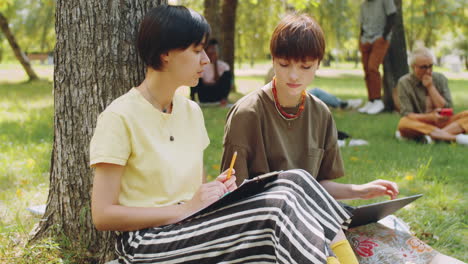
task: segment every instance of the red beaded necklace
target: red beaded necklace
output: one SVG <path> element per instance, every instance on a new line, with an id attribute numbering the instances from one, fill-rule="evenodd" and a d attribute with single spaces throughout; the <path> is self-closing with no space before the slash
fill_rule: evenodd
<path id="1" fill-rule="evenodd" d="M 274 97 L 275 103 L 275 107 L 276 109 L 283 118 L 287 120 L 292 120 L 297 119 L 304 110 L 305 106 L 305 100 L 306 94 L 305 90 L 302 91 L 301 96 L 301 102 L 299 106 L 298 110 L 296 114 L 289 114 L 285 112 L 279 102 L 277 94 L 276 83 L 276 78 L 273 78 L 272 85 L 272 90 Z"/>

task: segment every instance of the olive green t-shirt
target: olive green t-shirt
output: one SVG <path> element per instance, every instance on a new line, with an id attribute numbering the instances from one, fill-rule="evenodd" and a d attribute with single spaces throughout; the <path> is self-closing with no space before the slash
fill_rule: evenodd
<path id="1" fill-rule="evenodd" d="M 229 168 L 233 154 L 236 150 L 238 155 L 234 166 L 238 184 L 247 178 L 272 171 L 292 169 L 304 169 L 319 181 L 326 179 L 334 179 L 344 175 L 344 170 L 337 139 L 337 132 L 333 118 L 327 106 L 314 96 L 307 94 L 305 102 L 305 110 L 297 119 L 288 121 L 281 116 L 275 107 L 274 102 L 263 89 L 258 89 L 238 101 L 233 107 L 228 114 L 224 137 L 224 149 L 221 168 L 223 170 Z M 284 109 L 289 113 L 297 113 L 297 108 Z"/>

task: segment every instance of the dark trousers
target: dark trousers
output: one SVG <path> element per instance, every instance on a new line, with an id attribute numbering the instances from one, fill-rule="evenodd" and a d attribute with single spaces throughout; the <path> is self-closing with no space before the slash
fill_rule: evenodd
<path id="1" fill-rule="evenodd" d="M 198 85 L 194 87 L 191 87 L 190 98 L 195 101 L 195 94 L 198 94 L 198 99 L 200 103 L 219 102 L 219 101 L 227 99 L 231 87 L 232 81 L 232 72 L 227 71 L 223 73 L 215 84 L 205 84 L 201 78 L 200 79 Z"/>

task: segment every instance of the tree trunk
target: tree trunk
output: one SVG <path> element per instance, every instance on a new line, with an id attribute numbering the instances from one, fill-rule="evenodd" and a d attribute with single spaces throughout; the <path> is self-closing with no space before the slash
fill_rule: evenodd
<path id="1" fill-rule="evenodd" d="M 21 64 L 29 77 L 29 80 L 37 80 L 38 78 L 37 74 L 34 71 L 28 59 L 22 51 L 17 42 L 16 39 L 13 34 L 10 30 L 9 26 L 8 21 L 0 11 L 0 27 L 3 33 L 6 37 L 15 55 L 15 56 Z"/>
<path id="2" fill-rule="evenodd" d="M 55 62 L 54 75 L 54 143 L 51 161 L 50 184 L 46 211 L 31 240 L 33 242 L 45 236 L 66 237 L 75 251 L 79 252 L 76 263 L 101 263 L 114 257 L 114 232 L 98 232 L 93 226 L 90 209 L 90 198 L 93 174 L 89 166 L 89 144 L 98 115 L 113 100 L 141 82 L 144 78 L 144 65 L 138 57 L 134 44 L 139 22 L 150 8 L 168 2 L 164 0 L 87 1 L 69 0 L 58 0 L 56 6 L 56 35 L 57 39 L 54 57 Z"/>
<path id="3" fill-rule="evenodd" d="M 220 0 L 204 0 L 204 16 L 207 20 L 211 27 L 212 32 L 210 38 L 214 38 L 218 40 L 219 44 L 220 48 L 221 47 L 223 46 L 221 42 L 221 21 L 220 17 L 221 11 Z M 219 53 L 220 57 L 218 58 L 223 59 Z"/>
<path id="4" fill-rule="evenodd" d="M 237 0 L 224 0 L 222 7 L 221 21 L 222 35 L 221 39 L 222 44 L 221 49 L 222 47 L 222 58 L 227 62 L 234 73 L 235 43 L 235 26 L 236 18 Z M 235 86 L 233 90 L 235 91 Z"/>
<path id="5" fill-rule="evenodd" d="M 409 69 L 407 59 L 407 52 L 404 29 L 402 9 L 402 0 L 395 0 L 395 4 L 397 8 L 397 13 L 393 29 L 391 41 L 387 54 L 384 60 L 384 71 L 383 82 L 384 92 L 383 99 L 387 110 L 391 111 L 398 107 L 398 102 L 394 102 L 393 96 L 394 97 L 396 90 L 396 85 L 400 77 L 408 73 Z"/>

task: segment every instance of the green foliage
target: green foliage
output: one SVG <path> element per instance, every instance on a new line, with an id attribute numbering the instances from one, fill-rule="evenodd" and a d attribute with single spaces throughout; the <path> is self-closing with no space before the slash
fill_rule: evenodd
<path id="1" fill-rule="evenodd" d="M 323 28 L 326 36 L 327 50 L 338 60 L 342 61 L 356 56 L 359 30 L 359 2 L 348 0 L 285 0 L 281 1 L 273 0 L 243 0 L 238 2 L 236 21 L 236 63 L 248 62 L 252 64 L 256 61 L 265 59 L 269 54 L 269 39 L 274 28 L 282 16 L 291 11 L 304 12 L 316 18 Z M 468 24 L 466 17 L 466 10 L 467 0 L 414 0 L 410 1 L 402 1 L 405 30 L 409 50 L 415 47 L 417 40 L 421 40 L 427 48 L 439 45 L 438 41 L 446 37 L 446 32 L 452 32 L 457 40 L 449 43 L 449 47 L 441 52 L 453 51 L 454 46 L 466 54 L 466 39 Z M 25 0 L 21 1 L 3 0 L 0 4 L 0 12 L 4 12 L 20 45 L 25 52 L 45 52 L 52 51 L 55 44 L 54 22 L 55 0 Z M 204 5 L 203 0 L 181 0 L 178 2 L 203 14 Z M 8 45 L 0 33 L 0 60 L 2 56 L 12 59 L 11 51 L 6 48 Z"/>
<path id="2" fill-rule="evenodd" d="M 437 41 L 444 37 L 445 33 L 450 32 L 455 32 L 459 29 L 467 28 L 466 13 L 466 0 L 414 0 L 410 1 L 403 1 L 404 18 L 406 37 L 408 41 L 408 46 L 410 50 L 416 46 L 416 40 L 421 40 L 426 47 L 433 47 L 436 45 Z"/>
<path id="3" fill-rule="evenodd" d="M 269 40 L 274 28 L 280 19 L 281 11 L 283 7 L 281 1 L 269 0 L 263 1 L 239 1 L 236 20 L 236 63 L 248 62 L 252 64 L 258 59 L 265 59 L 269 51 Z"/>
<path id="4" fill-rule="evenodd" d="M 1 5 L 0 3 L 0 12 L 2 12 L 9 21 L 10 29 L 17 40 L 21 48 L 25 52 L 52 52 L 55 44 L 54 16 L 55 18 L 55 0 L 27 0 L 17 1 L 9 0 L 4 3 L 3 0 Z M 0 37 L 0 50 L 6 51 L 7 59 L 12 59 L 13 56 L 6 39 Z"/>
<path id="5" fill-rule="evenodd" d="M 314 17 L 320 23 L 324 30 L 327 42 L 327 49 L 329 52 L 334 49 L 339 51 L 345 48 L 343 44 L 350 39 L 354 39 L 354 43 L 357 43 L 355 39 L 357 30 L 357 8 L 349 8 L 347 0 L 331 1 L 308 1 L 300 0 L 282 1 L 266 0 L 264 1 L 239 1 L 236 25 L 236 62 L 240 64 L 246 61 L 252 63 L 257 60 L 262 60 L 268 57 L 269 51 L 269 41 L 274 28 L 282 17 L 289 12 L 295 12 L 306 13 Z M 355 45 L 351 48 L 355 49 L 358 45 Z M 346 48 L 352 47 L 348 44 Z"/>
<path id="6" fill-rule="evenodd" d="M 307 13 L 314 17 L 322 27 L 326 35 L 327 51 L 334 56 L 336 60 L 342 61 L 352 59 L 358 54 L 359 17 L 359 8 L 361 1 L 343 0 L 285 0 L 281 1 L 271 0 L 260 1 L 256 0 L 243 0 L 238 2 L 236 22 L 236 46 L 235 59 L 236 63 L 241 64 L 246 62 L 252 64 L 256 61 L 266 59 L 269 54 L 269 41 L 273 30 L 280 19 L 288 12 L 294 11 Z M 466 17 L 466 10 L 467 0 L 412 0 L 403 2 L 403 14 L 408 50 L 414 48 L 418 39 L 426 46 L 432 48 L 439 45 L 438 41 L 446 37 L 445 33 L 452 32 L 456 36 L 457 42 L 449 41 L 449 47 L 444 52 L 451 52 L 455 46 L 466 53 L 466 39 L 468 24 Z M 182 0 L 182 4 L 187 5 L 202 13 L 203 7 L 203 0 Z M 440 55 L 445 55 L 442 51 Z"/>
<path id="7" fill-rule="evenodd" d="M 189 7 L 195 11 L 201 14 L 203 14 L 204 7 L 204 3 L 203 0 L 179 0 L 179 4 L 185 6 Z"/>
<path id="8" fill-rule="evenodd" d="M 4 12 L 9 6 L 13 5 L 14 1 L 15 0 L 4 0 L 0 2 L 0 12 Z"/>

